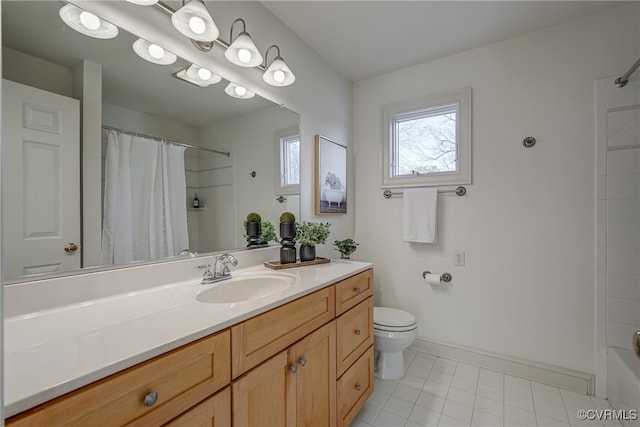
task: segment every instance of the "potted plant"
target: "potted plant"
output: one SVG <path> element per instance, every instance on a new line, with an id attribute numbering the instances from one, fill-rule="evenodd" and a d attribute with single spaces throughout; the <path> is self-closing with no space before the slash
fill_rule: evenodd
<path id="1" fill-rule="evenodd" d="M 263 243 L 261 238 L 262 230 L 261 216 L 258 213 L 252 212 L 247 215 L 245 222 L 246 233 L 248 242 L 247 247 L 256 246 L 262 245 Z"/>
<path id="2" fill-rule="evenodd" d="M 346 239 L 342 240 L 334 240 L 334 246 L 336 246 L 336 250 L 340 252 L 342 259 L 350 259 L 350 255 L 356 250 L 359 244 L 352 239 Z"/>
<path id="3" fill-rule="evenodd" d="M 262 221 L 262 231 L 260 237 L 263 243 L 267 244 L 272 241 L 277 241 L 277 237 L 274 226 L 269 219 Z"/>
<path id="4" fill-rule="evenodd" d="M 280 260 L 281 264 L 294 263 L 296 262 L 297 257 L 295 245 L 296 229 L 295 215 L 290 212 L 284 212 L 280 217 L 280 235 L 281 239 Z"/>
<path id="5" fill-rule="evenodd" d="M 330 233 L 330 223 L 321 223 L 305 221 L 300 224 L 297 224 L 296 239 L 300 244 L 300 261 L 313 261 L 316 257 L 316 251 L 315 246 L 318 244 L 324 244 Z"/>

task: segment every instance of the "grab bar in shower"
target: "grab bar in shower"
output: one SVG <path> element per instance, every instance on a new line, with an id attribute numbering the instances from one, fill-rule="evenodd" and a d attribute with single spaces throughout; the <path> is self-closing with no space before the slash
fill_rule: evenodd
<path id="1" fill-rule="evenodd" d="M 459 186 L 454 190 L 442 190 L 438 189 L 439 194 L 440 193 L 454 193 L 458 196 L 462 196 L 466 195 L 467 191 L 465 187 L 461 186 Z M 396 195 L 401 195 L 404 193 L 400 192 L 393 192 L 389 190 L 385 190 L 383 193 L 383 197 L 387 199 L 391 198 L 391 196 Z"/>

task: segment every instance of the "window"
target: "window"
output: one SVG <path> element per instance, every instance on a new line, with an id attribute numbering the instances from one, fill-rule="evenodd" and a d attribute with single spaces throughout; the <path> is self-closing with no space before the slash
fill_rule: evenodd
<path id="1" fill-rule="evenodd" d="M 471 184 L 471 178 L 471 88 L 390 105 L 383 107 L 386 130 L 384 140 L 383 159 L 383 180 L 382 187 L 402 187 Z"/>
<path id="2" fill-rule="evenodd" d="M 278 146 L 276 151 L 278 154 L 279 175 L 276 182 L 277 194 L 299 194 L 300 176 L 300 137 L 297 129 L 293 130 L 280 132 L 276 135 L 276 141 Z"/>

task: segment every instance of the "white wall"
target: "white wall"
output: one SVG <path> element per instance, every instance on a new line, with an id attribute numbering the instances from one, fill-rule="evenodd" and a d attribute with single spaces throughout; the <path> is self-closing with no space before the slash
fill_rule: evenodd
<path id="1" fill-rule="evenodd" d="M 356 183 L 356 240 L 361 243 L 355 257 L 376 263 L 376 303 L 408 310 L 417 316 L 419 337 L 519 357 L 593 373 L 594 368 L 594 204 L 594 79 L 624 73 L 639 56 L 639 12 L 636 4 L 356 83 L 354 90 L 354 143 Z M 465 87 L 473 87 L 472 145 L 473 149 L 473 182 L 464 198 L 448 194 L 439 195 L 438 243 L 434 245 L 407 244 L 401 240 L 402 200 L 382 198 L 381 181 L 382 116 L 381 105 Z M 421 272 L 427 270 L 452 273 L 452 286 L 437 289 L 422 283 Z M 466 267 L 453 267 L 453 250 L 466 250 Z M 522 139 L 533 135 L 539 143 L 532 149 L 523 148 Z"/>

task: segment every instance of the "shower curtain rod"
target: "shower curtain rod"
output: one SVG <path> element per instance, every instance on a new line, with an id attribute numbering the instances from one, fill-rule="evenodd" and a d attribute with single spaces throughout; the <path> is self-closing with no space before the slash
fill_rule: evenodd
<path id="1" fill-rule="evenodd" d="M 135 136 L 143 137 L 153 139 L 158 141 L 165 142 L 175 145 L 182 146 L 188 148 L 196 149 L 211 152 L 218 154 L 224 155 L 230 158 L 230 152 L 221 151 L 204 147 L 201 147 L 172 140 L 157 137 L 136 132 L 121 129 L 109 126 L 103 125 L 101 127 L 107 130 L 111 130 Z"/>
<path id="2" fill-rule="evenodd" d="M 626 86 L 628 82 L 628 78 L 640 67 L 640 59 L 638 59 L 623 76 L 619 77 L 614 81 L 615 85 L 620 88 Z"/>

